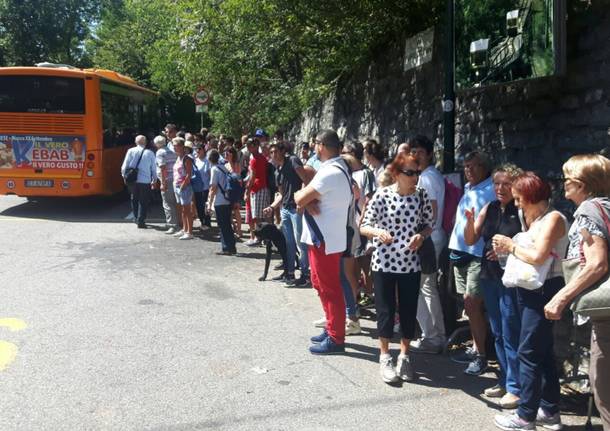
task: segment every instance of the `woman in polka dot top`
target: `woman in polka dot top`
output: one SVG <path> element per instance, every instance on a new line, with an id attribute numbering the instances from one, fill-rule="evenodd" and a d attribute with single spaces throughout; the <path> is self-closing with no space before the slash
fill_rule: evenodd
<path id="1" fill-rule="evenodd" d="M 421 269 L 417 251 L 425 239 L 430 235 L 434 221 L 432 207 L 425 190 L 417 188 L 418 177 L 420 173 L 416 159 L 409 155 L 399 155 L 389 167 L 395 184 L 379 189 L 368 204 L 360 229 L 361 234 L 372 240 L 376 248 L 373 254 L 371 267 L 373 275 L 380 347 L 380 370 L 383 380 L 387 383 L 394 383 L 400 378 L 406 381 L 412 380 L 414 376 L 409 356 L 409 341 L 414 338 Z M 389 352 L 389 342 L 393 335 L 394 315 L 397 307 L 399 312 L 401 333 L 400 352 L 395 370 Z M 396 298 L 398 292 L 398 304 Z"/>

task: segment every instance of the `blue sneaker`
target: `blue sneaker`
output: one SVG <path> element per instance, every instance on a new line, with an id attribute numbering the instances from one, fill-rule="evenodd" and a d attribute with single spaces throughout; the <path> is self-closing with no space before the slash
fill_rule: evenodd
<path id="1" fill-rule="evenodd" d="M 314 344 L 308 348 L 312 354 L 317 354 L 321 355 L 326 354 L 336 354 L 345 352 L 345 348 L 344 344 L 336 344 L 329 335 L 323 341 L 318 344 Z"/>
<path id="2" fill-rule="evenodd" d="M 467 367 L 464 372 L 469 375 L 478 376 L 484 373 L 487 369 L 488 365 L 487 361 L 485 357 L 481 355 L 477 355 L 473 361 Z"/>
<path id="3" fill-rule="evenodd" d="M 311 337 L 310 340 L 313 343 L 321 343 L 329 336 L 325 328 L 322 333 L 316 336 Z"/>

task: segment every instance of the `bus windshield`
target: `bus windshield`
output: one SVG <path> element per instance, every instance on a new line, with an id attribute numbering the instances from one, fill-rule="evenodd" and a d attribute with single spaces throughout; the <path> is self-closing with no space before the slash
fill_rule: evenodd
<path id="1" fill-rule="evenodd" d="M 84 82 L 83 78 L 74 78 L 55 76 L 33 76 L 1 75 L 0 80 L 0 112 L 35 113 L 74 114 L 85 114 Z"/>

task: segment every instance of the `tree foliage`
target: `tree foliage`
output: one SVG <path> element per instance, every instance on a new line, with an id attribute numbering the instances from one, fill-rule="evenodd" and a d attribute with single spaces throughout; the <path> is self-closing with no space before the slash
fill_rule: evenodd
<path id="1" fill-rule="evenodd" d="M 32 65 L 38 62 L 47 61 L 85 66 L 89 64 L 89 60 L 85 54 L 83 42 L 90 33 L 91 24 L 97 20 L 100 6 L 98 1 L 78 0 L 55 0 L 51 1 L 37 0 L 0 0 L 0 65 L 16 65 L 23 66 Z"/>
<path id="2" fill-rule="evenodd" d="M 317 0 L 116 0 L 104 8 L 95 39 L 89 44 L 96 64 L 123 72 L 154 86 L 163 92 L 178 95 L 190 94 L 200 85 L 208 86 L 214 96 L 210 112 L 215 128 L 236 133 L 258 126 L 276 128 L 288 123 L 331 90 L 338 79 L 368 61 L 377 48 L 434 24 L 439 16 L 440 0 L 326 0 L 321 2 Z"/>

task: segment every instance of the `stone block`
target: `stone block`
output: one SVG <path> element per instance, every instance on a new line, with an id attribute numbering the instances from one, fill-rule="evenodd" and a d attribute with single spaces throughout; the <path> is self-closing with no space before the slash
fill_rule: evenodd
<path id="1" fill-rule="evenodd" d="M 569 110 L 573 109 L 577 109 L 580 105 L 580 103 L 578 97 L 573 95 L 568 95 L 563 97 L 562 97 L 559 103 L 560 103 L 560 108 L 563 109 Z"/>
<path id="2" fill-rule="evenodd" d="M 587 92 L 585 95 L 585 102 L 586 104 L 598 102 L 603 98 L 604 93 L 603 89 L 599 88 L 597 88 Z"/>
<path id="3" fill-rule="evenodd" d="M 543 114 L 549 114 L 554 111 L 558 108 L 557 104 L 550 98 L 543 98 L 536 100 L 529 104 L 529 111 L 534 114 L 538 115 Z"/>

